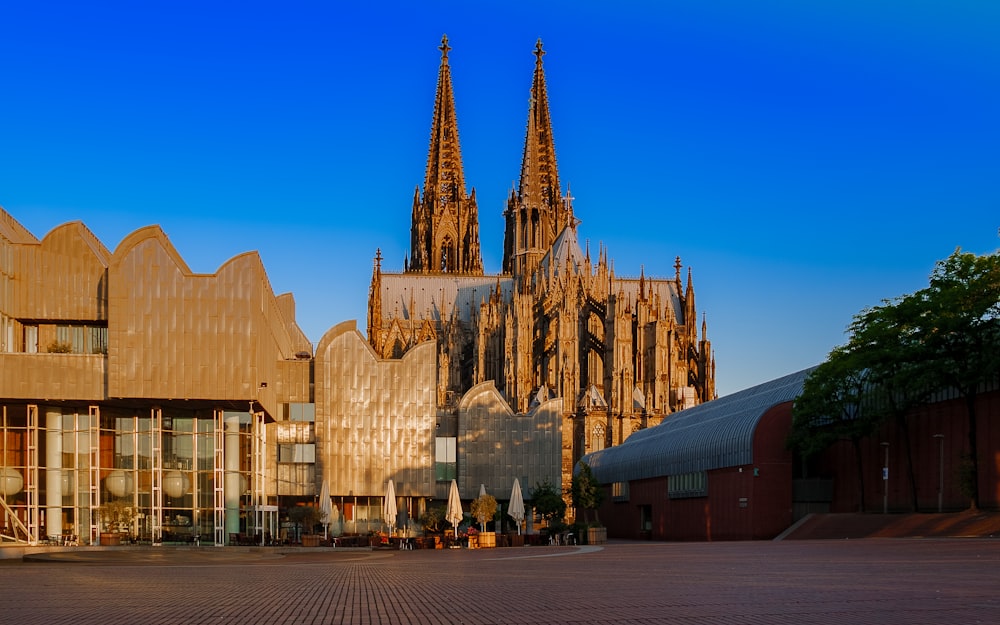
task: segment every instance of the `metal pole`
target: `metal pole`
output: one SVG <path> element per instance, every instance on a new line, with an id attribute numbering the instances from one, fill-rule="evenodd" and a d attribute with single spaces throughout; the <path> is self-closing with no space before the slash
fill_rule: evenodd
<path id="1" fill-rule="evenodd" d="M 938 501 L 938 513 L 943 512 L 943 491 L 944 469 L 944 434 L 936 434 L 932 437 L 939 439 L 939 478 Z"/>
<path id="2" fill-rule="evenodd" d="M 888 496 L 889 462 L 889 442 L 882 442 L 881 444 L 885 450 L 885 457 L 883 471 L 883 514 L 887 514 L 888 508 Z"/>

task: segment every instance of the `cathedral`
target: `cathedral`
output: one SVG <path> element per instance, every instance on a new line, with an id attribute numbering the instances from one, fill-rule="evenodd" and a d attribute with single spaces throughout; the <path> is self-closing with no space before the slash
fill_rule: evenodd
<path id="1" fill-rule="evenodd" d="M 478 207 L 475 189 L 466 190 L 450 67 L 448 39 L 443 37 L 428 157 L 423 187 L 414 191 L 410 251 L 400 274 L 383 271 L 381 252 L 376 253 L 369 296 L 367 335 L 372 348 L 383 358 L 397 358 L 424 341 L 436 342 L 438 421 L 448 423 L 463 395 L 475 385 L 491 381 L 516 413 L 527 413 L 543 401 L 559 397 L 563 418 L 564 474 L 585 453 L 622 442 L 633 431 L 659 423 L 665 415 L 715 398 L 715 365 L 704 317 L 699 328 L 691 269 L 682 280 L 682 263 L 677 257 L 672 278 L 652 279 L 641 268 L 638 277 L 619 277 L 603 247 L 593 259 L 589 248 L 581 249 L 571 195 L 561 188 L 546 87 L 541 40 L 537 41 L 524 148 L 518 184 L 506 200 L 502 268 L 499 274 L 485 273 L 480 252 Z"/>

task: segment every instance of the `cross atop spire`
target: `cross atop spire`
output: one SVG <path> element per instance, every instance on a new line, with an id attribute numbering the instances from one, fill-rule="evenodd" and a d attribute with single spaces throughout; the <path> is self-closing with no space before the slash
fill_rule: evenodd
<path id="1" fill-rule="evenodd" d="M 534 53 L 537 58 L 537 63 L 542 63 L 542 57 L 547 53 L 543 49 L 542 40 L 539 38 L 536 43 L 536 47 Z"/>
<path id="2" fill-rule="evenodd" d="M 452 48 L 448 44 L 448 38 L 446 34 L 442 38 L 442 42 L 439 48 L 442 52 L 442 61 L 446 62 L 448 58 L 448 53 Z"/>

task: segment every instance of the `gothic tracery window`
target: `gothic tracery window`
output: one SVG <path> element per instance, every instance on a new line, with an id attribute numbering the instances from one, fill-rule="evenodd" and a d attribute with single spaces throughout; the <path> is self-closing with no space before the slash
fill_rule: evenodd
<path id="1" fill-rule="evenodd" d="M 603 424 L 598 424 L 593 428 L 592 435 L 591 448 L 589 451 L 593 452 L 602 450 L 605 446 L 605 428 Z"/>

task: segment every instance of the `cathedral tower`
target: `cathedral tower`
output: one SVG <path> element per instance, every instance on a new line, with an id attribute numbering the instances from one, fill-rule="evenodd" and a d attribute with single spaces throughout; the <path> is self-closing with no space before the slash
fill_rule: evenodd
<path id="1" fill-rule="evenodd" d="M 474 188 L 470 195 L 466 193 L 448 54 L 450 48 L 446 35 L 439 49 L 442 53 L 438 79 L 429 150 L 422 197 L 419 187 L 415 192 L 412 211 L 411 238 L 411 255 L 406 268 L 407 273 L 453 273 L 467 275 L 483 275 L 479 237 L 478 214 Z"/>
<path id="2" fill-rule="evenodd" d="M 539 38 L 534 52 L 536 59 L 533 81 L 530 94 L 529 112 L 519 185 L 516 191 L 511 192 L 504 215 L 506 224 L 504 245 L 503 272 L 524 278 L 533 271 L 570 218 L 570 210 L 561 193 L 542 59 L 545 53 Z"/>

